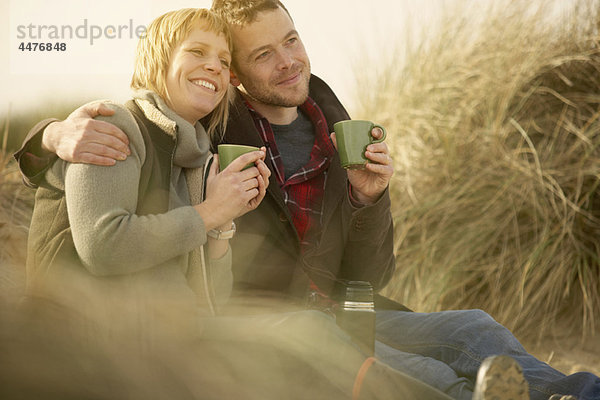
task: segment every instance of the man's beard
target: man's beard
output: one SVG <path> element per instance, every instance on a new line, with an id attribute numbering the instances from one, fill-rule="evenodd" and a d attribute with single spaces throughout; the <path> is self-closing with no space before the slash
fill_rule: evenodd
<path id="1" fill-rule="evenodd" d="M 296 90 L 289 94 L 280 93 L 276 90 L 270 89 L 270 87 L 266 88 L 260 85 L 253 85 L 251 81 L 249 85 L 243 85 L 245 94 L 253 100 L 269 106 L 284 107 L 296 107 L 302 105 L 308 97 L 309 91 L 309 85 L 310 73 L 306 74 L 306 70 L 302 72 L 302 83 Z"/>

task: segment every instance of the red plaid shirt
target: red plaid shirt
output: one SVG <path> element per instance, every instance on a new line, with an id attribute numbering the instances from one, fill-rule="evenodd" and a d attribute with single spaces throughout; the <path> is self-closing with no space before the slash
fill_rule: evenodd
<path id="1" fill-rule="evenodd" d="M 309 242 L 307 234 L 320 227 L 322 214 L 322 206 L 328 167 L 335 150 L 329 136 L 327 123 L 323 114 L 318 106 L 312 99 L 308 98 L 305 103 L 299 107 L 312 122 L 315 130 L 315 142 L 312 149 L 309 162 L 285 181 L 284 167 L 276 142 L 272 128 L 268 120 L 261 115 L 247 102 L 246 103 L 254 120 L 255 125 L 267 147 L 267 155 L 271 160 L 274 167 L 275 176 L 283 193 L 284 200 L 292 216 L 293 223 L 298 233 L 302 246 Z"/>

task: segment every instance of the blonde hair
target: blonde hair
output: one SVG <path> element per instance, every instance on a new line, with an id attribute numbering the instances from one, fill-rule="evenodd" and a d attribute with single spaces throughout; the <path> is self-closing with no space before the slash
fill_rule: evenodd
<path id="1" fill-rule="evenodd" d="M 155 92 L 164 99 L 166 98 L 166 78 L 173 51 L 189 34 L 194 27 L 200 24 L 205 30 L 224 36 L 229 49 L 232 50 L 232 41 L 228 26 L 222 18 L 210 10 L 198 8 L 189 8 L 168 12 L 155 19 L 148 27 L 144 36 L 140 38 L 137 47 L 131 84 L 132 89 L 147 89 Z M 220 126 L 224 133 L 229 112 L 230 88 L 217 107 L 209 114 L 207 132 L 211 138 Z"/>

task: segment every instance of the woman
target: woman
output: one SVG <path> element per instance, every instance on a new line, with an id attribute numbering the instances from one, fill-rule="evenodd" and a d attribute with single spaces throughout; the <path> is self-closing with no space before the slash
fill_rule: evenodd
<path id="1" fill-rule="evenodd" d="M 128 134 L 132 155 L 110 168 L 57 161 L 46 174 L 46 184 L 37 191 L 29 238 L 27 267 L 29 294 L 77 311 L 87 322 L 91 320 L 110 332 L 128 332 L 133 327 L 147 332 L 148 323 L 154 328 L 178 330 L 182 324 L 193 332 L 198 328 L 196 315 L 210 315 L 229 295 L 231 288 L 231 253 L 227 240 L 234 231 L 233 219 L 257 207 L 264 196 L 270 173 L 264 162 L 264 149 L 242 156 L 218 174 L 218 162 L 205 167 L 212 158 L 210 151 L 211 138 L 227 121 L 231 39 L 226 24 L 207 9 L 185 9 L 164 14 L 153 21 L 138 45 L 132 84 L 136 91 L 133 99 L 124 106 L 113 104 L 115 115 L 105 118 Z M 254 167 L 241 171 L 249 163 L 255 163 Z M 208 121 L 205 129 L 199 120 Z"/>

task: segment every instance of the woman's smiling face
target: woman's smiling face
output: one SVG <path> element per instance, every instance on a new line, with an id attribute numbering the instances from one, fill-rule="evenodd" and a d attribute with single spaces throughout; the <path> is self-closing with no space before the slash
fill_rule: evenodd
<path id="1" fill-rule="evenodd" d="M 231 56 L 226 40 L 223 35 L 208 31 L 199 27 L 193 29 L 187 37 L 175 48 L 171 57 L 166 76 L 166 104 L 186 120 L 193 124 L 214 110 L 227 92 L 229 84 Z"/>

